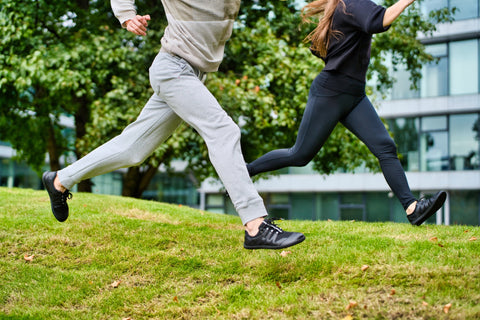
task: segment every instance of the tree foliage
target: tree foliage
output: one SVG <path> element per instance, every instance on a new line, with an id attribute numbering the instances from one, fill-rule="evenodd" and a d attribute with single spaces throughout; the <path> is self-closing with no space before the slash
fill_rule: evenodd
<path id="1" fill-rule="evenodd" d="M 60 1 L 32 0 L 24 1 L 0 0 L 0 140 L 9 141 L 18 152 L 18 157 L 40 171 L 47 151 L 52 170 L 59 170 L 63 156 L 73 153 L 79 158 L 120 133 L 123 128 L 134 120 L 152 93 L 148 81 L 148 68 L 160 47 L 160 41 L 166 21 L 160 0 L 137 0 L 138 13 L 152 15 L 147 37 L 141 38 L 122 30 L 112 13 L 108 1 L 88 0 Z M 206 84 L 242 130 L 242 147 L 246 160 L 250 161 L 273 149 L 293 145 L 306 102 L 310 83 L 323 67 L 323 62 L 311 54 L 303 38 L 314 26 L 300 24 L 298 1 L 244 0 L 231 40 L 227 44 L 224 61 L 219 72 L 210 74 Z M 376 76 L 381 91 L 391 86 L 393 81 L 386 66 L 385 53 L 391 53 L 393 64 L 405 63 L 411 73 L 414 85 L 418 81 L 422 64 L 432 60 L 416 37 L 419 32 L 428 34 L 434 30 L 436 23 L 449 20 L 449 12 L 444 10 L 433 14 L 427 19 L 422 17 L 417 3 L 403 15 L 387 33 L 375 36 L 372 49 L 372 64 L 369 77 Z M 173 159 L 188 160 L 188 168 L 200 181 L 207 177 L 216 175 L 209 162 L 205 144 L 192 128 L 184 125 L 140 167 L 128 169 L 123 194 L 139 197 L 162 162 L 167 165 Z M 328 174 L 340 169 L 350 171 L 362 164 L 375 171 L 378 166 L 370 151 L 340 124 L 314 160 L 315 167 L 319 172 Z M 63 116 L 73 118 L 76 130 L 70 133 L 61 120 Z M 82 190 L 88 190 L 89 185 L 84 185 Z M 395 1 L 387 0 L 386 5 Z"/>
<path id="2" fill-rule="evenodd" d="M 119 133 L 129 123 L 133 121 L 151 92 L 148 85 L 148 67 L 158 47 L 165 20 L 160 2 L 150 12 L 159 18 L 150 23 L 153 30 L 150 34 L 151 42 L 120 31 L 119 23 L 113 16 L 108 2 L 83 0 L 71 1 L 17 1 L 3 0 L 0 12 L 1 45 L 0 52 L 0 88 L 1 140 L 9 141 L 18 152 L 18 157 L 40 171 L 45 159 L 45 151 L 49 156 L 51 170 L 59 170 L 61 157 L 73 152 L 77 159 Z M 75 130 L 71 135 L 61 120 L 62 116 L 74 118 Z M 137 1 L 139 9 L 148 3 Z M 90 185 L 84 184 L 84 190 L 88 190 Z M 156 1 L 148 1 L 149 7 Z"/>

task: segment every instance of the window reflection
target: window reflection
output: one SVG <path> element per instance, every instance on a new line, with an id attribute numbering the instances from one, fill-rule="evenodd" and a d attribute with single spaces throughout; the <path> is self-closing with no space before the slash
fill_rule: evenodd
<path id="1" fill-rule="evenodd" d="M 422 69 L 421 92 L 421 97 L 427 97 L 444 96 L 448 94 L 448 89 L 447 72 L 448 68 L 447 47 L 447 43 L 445 43 L 426 46 L 426 51 L 434 57 L 438 59 L 438 61 L 434 61 L 426 65 Z"/>
<path id="2" fill-rule="evenodd" d="M 405 65 L 401 64 L 396 66 L 396 70 L 394 72 L 395 83 L 393 87 L 392 86 L 392 91 L 391 95 L 392 99 L 406 99 L 417 98 L 420 96 L 420 92 L 411 88 L 412 81 L 410 78 L 410 72 L 407 70 Z"/>
<path id="3" fill-rule="evenodd" d="M 421 8 L 422 14 L 427 16 L 430 12 L 434 10 L 438 10 L 444 8 L 450 8 L 448 9 L 457 8 L 454 16 L 455 20 L 461 20 L 474 18 L 478 17 L 479 13 L 479 7 L 478 0 L 426 0 L 421 3 Z"/>
<path id="4" fill-rule="evenodd" d="M 422 78 L 420 84 L 420 91 L 410 90 L 411 83 L 410 75 L 405 66 L 399 64 L 394 72 L 395 82 L 391 91 L 391 99 L 399 99 L 432 97 L 449 95 L 472 94 L 479 92 L 479 39 L 471 39 L 469 40 L 457 41 L 446 43 L 435 44 L 426 46 L 426 51 L 438 59 L 423 66 L 422 71 Z"/>
<path id="5" fill-rule="evenodd" d="M 389 129 L 393 134 L 402 165 L 407 171 L 419 171 L 419 149 L 418 145 L 419 137 L 419 123 L 418 118 L 398 118 L 388 120 Z"/>
<path id="6" fill-rule="evenodd" d="M 448 148 L 448 136 L 446 132 L 424 132 L 421 136 L 420 146 L 421 146 L 420 154 L 421 156 L 421 171 L 444 171 L 449 169 Z"/>
<path id="7" fill-rule="evenodd" d="M 430 12 L 434 10 L 438 10 L 443 8 L 448 7 L 448 0 L 426 0 L 422 2 L 421 3 L 421 10 L 423 14 L 427 16 L 429 13 Z"/>
<path id="8" fill-rule="evenodd" d="M 473 38 L 473 40 L 450 42 L 450 63 L 449 74 L 450 94 L 454 95 L 457 94 L 469 94 L 478 92 L 478 40 Z"/>
<path id="9" fill-rule="evenodd" d="M 450 0 L 450 8 L 457 8 L 456 12 L 454 16 L 455 20 L 462 20 L 467 19 L 474 18 L 478 16 L 478 0 Z"/>
<path id="10" fill-rule="evenodd" d="M 407 171 L 435 171 L 458 170 L 476 170 L 480 169 L 480 114 L 476 113 L 472 114 L 465 114 L 445 116 L 436 116 L 417 118 L 400 118 L 387 120 L 388 127 L 394 138 L 403 168 Z"/>
<path id="11" fill-rule="evenodd" d="M 448 146 L 447 116 L 434 116 L 430 117 L 423 117 L 421 120 L 421 127 L 422 133 L 420 141 L 420 160 L 421 171 L 441 171 L 449 169 Z"/>
<path id="12" fill-rule="evenodd" d="M 422 118 L 422 131 L 446 130 L 447 128 L 447 117 L 445 116 L 433 116 L 429 117 L 426 117 Z"/>
<path id="13" fill-rule="evenodd" d="M 478 116 L 470 115 L 452 115 L 450 118 L 450 162 L 451 170 L 470 170 L 479 168 L 479 123 L 480 121 Z"/>

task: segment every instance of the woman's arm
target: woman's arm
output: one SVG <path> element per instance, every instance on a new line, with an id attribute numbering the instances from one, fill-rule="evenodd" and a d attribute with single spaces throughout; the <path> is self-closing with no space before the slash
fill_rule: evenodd
<path id="1" fill-rule="evenodd" d="M 415 1 L 416 0 L 399 0 L 398 2 L 386 9 L 383 20 L 383 26 L 386 27 L 392 24 L 405 9 Z"/>

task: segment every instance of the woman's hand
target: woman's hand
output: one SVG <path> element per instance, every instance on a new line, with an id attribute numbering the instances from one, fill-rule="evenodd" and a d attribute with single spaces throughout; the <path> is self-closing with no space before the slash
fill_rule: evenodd
<path id="1" fill-rule="evenodd" d="M 383 21 L 383 26 L 386 27 L 392 24 L 405 9 L 412 4 L 415 0 L 399 0 L 398 2 L 386 9 L 386 10 Z"/>
<path id="2" fill-rule="evenodd" d="M 146 33 L 148 25 L 148 21 L 150 20 L 150 16 L 148 15 L 140 16 L 142 15 L 137 15 L 135 18 L 125 21 L 125 25 L 127 30 L 137 35 L 144 36 L 146 35 Z"/>

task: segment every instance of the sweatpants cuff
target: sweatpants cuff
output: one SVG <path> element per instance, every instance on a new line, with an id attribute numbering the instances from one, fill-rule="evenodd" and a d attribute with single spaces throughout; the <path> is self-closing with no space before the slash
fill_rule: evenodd
<path id="1" fill-rule="evenodd" d="M 236 210 L 241 219 L 243 225 L 244 225 L 250 221 L 251 221 L 258 218 L 267 216 L 268 214 L 262 199 L 258 200 L 256 200 L 243 204 L 237 205 Z"/>
<path id="2" fill-rule="evenodd" d="M 65 168 L 57 172 L 57 177 L 58 177 L 60 182 L 66 189 L 71 190 L 76 183 L 71 179 L 70 178 L 66 178 L 64 173 L 63 172 L 63 171 Z"/>

